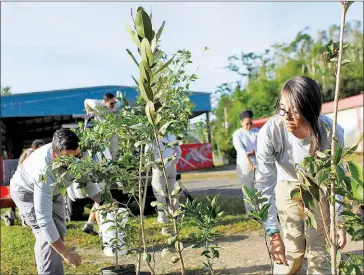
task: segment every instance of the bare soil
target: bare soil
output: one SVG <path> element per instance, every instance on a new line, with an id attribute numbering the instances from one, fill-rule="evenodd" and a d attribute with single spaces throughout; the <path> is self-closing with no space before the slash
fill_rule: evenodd
<path id="1" fill-rule="evenodd" d="M 218 243 L 220 247 L 220 258 L 215 261 L 214 268 L 219 275 L 236 274 L 270 274 L 270 261 L 267 252 L 263 236 L 258 232 L 252 232 L 246 235 L 242 235 L 226 236 L 220 239 Z M 204 257 L 200 256 L 202 249 L 194 249 L 186 247 L 183 254 L 184 255 L 185 265 L 188 270 L 187 274 L 195 275 L 199 274 L 208 274 L 203 265 Z M 160 251 L 157 251 L 154 256 L 156 264 L 155 270 L 157 274 L 169 275 L 180 274 L 179 270 L 180 266 L 179 262 L 173 265 L 171 261 L 172 254 L 166 254 L 163 258 Z M 349 240 L 348 244 L 344 250 L 346 252 L 363 253 L 363 243 Z M 109 261 L 112 259 L 103 255 L 102 251 L 92 250 L 87 250 L 87 253 L 94 253 L 98 261 Z M 126 257 L 121 257 L 120 264 L 127 264 L 134 262 Z M 143 262 L 142 271 L 148 271 L 147 266 Z"/>

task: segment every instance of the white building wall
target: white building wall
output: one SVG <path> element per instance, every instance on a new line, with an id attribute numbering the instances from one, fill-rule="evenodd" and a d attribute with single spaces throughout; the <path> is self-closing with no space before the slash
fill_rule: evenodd
<path id="1" fill-rule="evenodd" d="M 338 124 L 344 129 L 345 135 L 345 147 L 351 147 L 355 145 L 358 141 L 360 137 L 363 133 L 363 106 L 344 110 L 338 112 Z M 358 148 L 357 152 L 363 152 L 363 141 Z M 324 114 L 332 119 L 333 119 L 333 113 Z"/>

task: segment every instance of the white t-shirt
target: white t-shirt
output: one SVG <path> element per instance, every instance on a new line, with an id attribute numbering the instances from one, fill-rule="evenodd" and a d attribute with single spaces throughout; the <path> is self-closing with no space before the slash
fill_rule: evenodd
<path id="1" fill-rule="evenodd" d="M 275 202 L 275 188 L 277 181 L 285 181 L 298 182 L 297 175 L 295 171 L 295 164 L 301 164 L 305 157 L 309 156 L 310 142 L 310 138 L 302 139 L 297 138 L 286 130 L 283 117 L 279 115 L 275 115 L 262 127 L 259 133 L 257 151 L 256 155 L 257 161 L 256 177 L 257 189 L 262 192 L 263 196 L 267 198 L 271 206 L 269 210 L 269 216 L 266 224 L 266 228 L 278 229 L 278 223 Z M 319 130 L 321 134 L 321 151 L 331 148 L 331 141 L 333 125 L 333 121 L 322 114 L 319 118 Z M 337 124 L 336 132 L 336 136 L 341 146 L 344 146 L 344 131 L 342 127 Z M 337 212 L 338 216 L 343 209 L 337 203 Z M 324 124 L 328 126 L 330 130 L 329 137 L 327 135 Z M 337 196 L 337 199 L 341 200 L 340 196 Z"/>
<path id="2" fill-rule="evenodd" d="M 96 109 L 101 107 L 103 110 L 103 114 L 105 115 L 112 112 L 117 112 L 120 108 L 121 105 L 119 101 L 117 99 L 113 108 L 112 109 L 108 108 L 105 105 L 105 101 L 103 100 L 87 99 L 83 102 L 92 109 Z M 101 120 L 101 117 L 96 115 L 95 118 L 97 120 Z"/>
<path id="3" fill-rule="evenodd" d="M 237 130 L 236 130 L 233 135 L 233 144 L 235 149 L 237 153 L 237 159 L 238 161 L 243 160 L 245 159 L 248 153 L 252 150 L 257 151 L 257 140 L 259 129 L 255 128 L 251 128 L 248 132 L 242 128 L 241 128 Z M 250 159 L 255 160 L 255 156 Z"/>
<path id="4" fill-rule="evenodd" d="M 163 159 L 165 159 L 169 157 L 176 156 L 177 161 L 174 163 L 178 163 L 177 162 L 181 156 L 182 152 L 180 146 L 177 144 L 171 148 L 164 146 L 176 140 L 176 138 L 173 134 L 169 134 L 163 138 L 160 142 L 160 145 Z M 153 145 L 147 145 L 145 149 L 146 152 L 154 150 L 154 158 L 156 161 L 160 159 L 158 151 L 158 147 L 156 142 L 154 142 Z M 172 161 L 168 161 L 170 162 L 166 163 L 166 167 L 170 167 L 172 163 Z"/>

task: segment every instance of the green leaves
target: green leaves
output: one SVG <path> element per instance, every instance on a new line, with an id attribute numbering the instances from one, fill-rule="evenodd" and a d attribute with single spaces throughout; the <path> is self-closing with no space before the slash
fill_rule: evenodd
<path id="1" fill-rule="evenodd" d="M 153 102 L 152 101 L 148 101 L 145 107 L 145 111 L 147 115 L 148 119 L 151 124 L 155 124 L 156 114 Z"/>
<path id="2" fill-rule="evenodd" d="M 195 248 L 203 247 L 204 249 L 200 256 L 207 258 L 207 263 L 203 264 L 211 271 L 213 267 L 213 263 L 212 260 L 219 257 L 218 245 L 211 243 L 216 240 L 220 235 L 216 233 L 216 227 L 219 223 L 220 220 L 223 213 L 220 208 L 221 208 L 218 199 L 218 195 L 212 198 L 207 196 L 207 202 L 202 202 L 197 199 L 191 200 L 187 199 L 185 204 L 181 204 L 182 208 L 186 211 L 186 215 L 192 217 L 192 224 L 198 226 L 199 232 L 190 234 L 193 243 L 192 247 Z"/>
<path id="3" fill-rule="evenodd" d="M 53 161 L 52 164 L 52 170 L 56 170 L 60 168 L 62 165 L 62 164 L 61 160 L 57 161 Z"/>
<path id="4" fill-rule="evenodd" d="M 126 146 L 139 149 L 143 145 L 154 141 L 158 144 L 158 137 L 172 133 L 177 136 L 184 136 L 188 128 L 192 105 L 185 92 L 191 80 L 186 73 L 186 64 L 190 64 L 191 55 L 189 51 L 181 51 L 168 60 L 161 50 L 157 48 L 165 23 L 164 21 L 157 33 L 152 28 L 151 17 L 145 12 L 143 8 L 139 7 L 134 21 L 136 32 L 128 28 L 129 34 L 137 46 L 141 58 L 135 58 L 129 49 L 127 52 L 139 68 L 140 77 L 133 78 L 139 89 L 140 95 L 137 101 L 138 107 L 128 112 L 139 113 L 135 116 L 141 119 L 132 123 L 127 123 L 129 116 L 121 117 L 108 123 L 116 125 L 122 125 L 117 132 L 122 142 L 128 145 L 120 146 L 123 151 L 120 158 L 122 160 L 129 155 L 139 161 L 144 170 L 154 164 L 161 168 L 170 160 L 176 159 L 174 157 L 156 161 L 147 159 L 153 156 L 149 153 L 143 158 L 138 158 L 138 153 L 131 152 Z M 168 203 L 153 202 L 152 206 L 156 206 L 172 219 L 174 231 L 169 233 L 168 245 L 176 244 L 176 252 L 182 253 L 179 232 L 182 228 L 185 208 L 174 209 L 173 201 L 177 198 L 183 188 L 177 183 L 172 190 L 157 190 L 161 195 L 168 198 Z M 207 217 L 201 215 L 199 222 L 205 221 L 211 231 L 203 231 L 203 236 L 209 236 L 206 240 L 210 241 L 219 235 L 214 232 L 213 227 L 223 214 L 215 198 L 213 205 L 209 203 L 205 206 L 199 204 L 198 208 L 206 213 Z M 129 163 L 127 174 L 132 171 L 128 181 L 133 194 L 141 187 L 132 186 L 134 181 L 139 178 L 140 174 L 136 172 L 139 163 Z M 149 255 L 145 250 L 144 259 L 148 264 L 151 260 Z M 181 258 L 177 257 L 173 259 L 176 263 Z M 218 252 L 210 251 L 217 257 Z M 150 162 L 145 164 L 145 158 Z M 175 146 L 173 143 L 166 146 Z"/>
<path id="5" fill-rule="evenodd" d="M 254 209 L 250 211 L 250 215 L 254 217 L 256 221 L 262 225 L 266 223 L 268 216 L 268 212 L 270 207 L 270 203 L 269 203 L 267 198 L 263 197 L 261 192 L 260 192 L 254 188 L 250 189 L 245 185 L 244 186 L 243 184 L 242 189 L 244 196 L 244 201 L 250 205 L 250 206 Z"/>
<path id="6" fill-rule="evenodd" d="M 314 215 L 312 211 L 307 211 L 307 221 L 308 225 L 312 226 L 313 228 L 317 230 L 317 222 Z"/>
<path id="7" fill-rule="evenodd" d="M 355 232 L 352 236 L 352 240 L 355 241 L 363 241 L 364 239 L 364 228 L 362 228 L 364 227 L 360 228 L 356 231 Z"/>
<path id="8" fill-rule="evenodd" d="M 335 165 L 335 170 L 337 178 L 336 182 L 340 185 L 344 180 L 345 178 L 345 172 L 341 166 L 339 165 Z"/>
<path id="9" fill-rule="evenodd" d="M 155 49 L 153 53 L 153 63 L 156 64 L 157 64 L 160 59 L 161 59 L 162 55 L 162 51 L 158 49 Z M 161 76 L 156 74 L 154 75 L 158 77 L 155 80 L 153 77 L 153 82 L 155 82 L 158 78 L 159 80 L 159 76 Z"/>
<path id="10" fill-rule="evenodd" d="M 290 195 L 292 199 L 301 199 L 301 193 L 299 188 L 297 189 L 295 189 L 291 191 Z"/>
<path id="11" fill-rule="evenodd" d="M 325 47 L 324 51 L 322 52 L 322 56 L 324 61 L 326 65 L 330 70 L 334 70 L 337 65 L 338 61 L 339 49 L 339 43 L 333 42 L 331 39 Z M 348 59 L 344 59 L 341 61 L 341 65 L 344 66 L 350 63 L 351 61 Z M 343 44 L 343 49 L 345 49 L 349 47 L 349 44 Z"/>
<path id="12" fill-rule="evenodd" d="M 363 185 L 353 178 L 346 178 L 345 181 L 346 187 L 348 191 L 351 198 L 351 199 L 356 200 L 362 202 L 364 201 L 363 196 L 364 198 L 364 189 Z"/>
<path id="13" fill-rule="evenodd" d="M 137 35 L 143 38 L 147 38 L 150 43 L 153 39 L 154 34 L 153 36 L 152 24 L 150 18 L 143 8 L 139 7 L 137 12 L 135 20 L 135 24 L 137 32 Z"/>
<path id="14" fill-rule="evenodd" d="M 138 35 L 132 30 L 131 30 L 129 26 L 126 26 L 128 32 L 130 36 L 137 46 L 139 49 L 141 45 Z"/>
<path id="15" fill-rule="evenodd" d="M 344 59 L 343 61 L 342 59 L 342 66 L 344 66 L 352 62 L 348 59 Z"/>
<path id="16" fill-rule="evenodd" d="M 161 72 L 169 66 L 173 60 L 175 56 L 175 55 L 163 65 L 153 74 L 159 74 L 157 73 Z"/>
<path id="17" fill-rule="evenodd" d="M 334 164 L 337 165 L 340 163 L 343 151 L 343 147 L 339 145 L 338 145 L 335 152 L 334 157 Z"/>
<path id="18" fill-rule="evenodd" d="M 318 151 L 316 151 L 316 155 L 320 158 L 323 159 L 327 158 L 327 155 L 325 153 Z"/>
<path id="19" fill-rule="evenodd" d="M 143 259 L 148 263 L 152 262 L 151 261 L 151 254 L 150 254 L 146 252 L 144 252 L 143 255 Z"/>
<path id="20" fill-rule="evenodd" d="M 302 199 L 303 202 L 305 207 L 313 212 L 315 211 L 316 207 L 316 206 L 313 195 L 310 195 L 312 194 L 304 189 L 305 188 L 300 187 L 300 188 Z"/>
<path id="21" fill-rule="evenodd" d="M 151 47 L 149 41 L 145 38 L 144 38 L 141 43 L 141 49 L 140 47 L 142 57 L 144 61 L 146 60 L 148 62 L 149 66 L 152 66 L 153 62 L 153 55 L 151 49 Z"/>
<path id="22" fill-rule="evenodd" d="M 182 190 L 182 189 L 179 183 L 177 181 L 176 184 L 175 183 L 174 188 L 171 194 L 171 197 L 177 197 L 180 193 Z"/>
<path id="23" fill-rule="evenodd" d="M 172 120 L 167 122 L 159 129 L 159 133 L 163 136 L 166 135 L 168 129 L 172 124 L 176 122 L 176 120 Z"/>
<path id="24" fill-rule="evenodd" d="M 165 25 L 165 21 L 163 21 L 161 26 L 158 31 L 156 35 L 156 40 L 158 41 L 162 33 L 163 29 Z"/>
<path id="25" fill-rule="evenodd" d="M 344 156 L 349 156 L 355 153 L 358 147 L 364 136 L 363 134 L 362 134 L 359 139 L 358 141 L 354 146 L 347 150 L 345 150 Z"/>
<path id="26" fill-rule="evenodd" d="M 352 161 L 348 161 L 347 164 L 349 172 L 350 170 L 351 177 L 355 179 L 360 185 L 363 185 L 363 172 L 360 165 Z"/>
<path id="27" fill-rule="evenodd" d="M 139 81 L 139 88 L 141 95 L 146 102 L 154 100 L 153 99 L 153 93 L 152 89 L 149 84 L 148 81 L 141 77 Z"/>
<path id="28" fill-rule="evenodd" d="M 131 50 L 126 49 L 127 52 L 132 59 L 139 68 L 139 64 L 133 55 L 130 51 Z"/>
<path id="29" fill-rule="evenodd" d="M 139 64 L 139 68 L 141 80 L 142 78 L 143 80 L 144 85 L 148 84 L 149 87 L 150 80 L 151 70 L 147 61 L 143 59 Z M 154 98 L 152 98 L 148 100 L 152 100 Z"/>

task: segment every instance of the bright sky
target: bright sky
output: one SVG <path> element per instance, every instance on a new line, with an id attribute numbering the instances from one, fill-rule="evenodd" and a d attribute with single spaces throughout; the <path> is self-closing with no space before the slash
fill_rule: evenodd
<path id="1" fill-rule="evenodd" d="M 154 28 L 159 28 L 162 21 L 166 19 L 166 24 L 162 37 L 161 49 L 170 54 L 182 48 L 191 50 L 195 64 L 191 71 L 197 68 L 202 56 L 202 49 L 206 46 L 211 49 L 204 54 L 202 63 L 198 72 L 200 78 L 191 88 L 196 91 L 214 91 L 219 84 L 238 79 L 237 75 L 223 68 L 228 64 L 228 56 L 250 51 L 261 52 L 277 42 L 290 42 L 300 30 L 310 27 L 308 32 L 315 37 L 317 32 L 327 28 L 333 24 L 340 24 L 341 8 L 339 2 L 256 2 L 231 2 L 227 3 L 205 2 L 201 3 L 153 2 L 134 3 L 128 2 L 121 3 L 109 2 L 104 3 L 90 2 L 81 3 L 63 2 L 45 2 L 19 3 L 2 2 L 1 7 L 1 86 L 11 86 L 14 93 L 104 85 L 133 85 L 131 74 L 137 75 L 136 67 L 124 49 L 129 48 L 135 53 L 135 47 L 124 28 L 126 24 L 131 25 L 130 8 L 136 9 L 140 4 L 149 12 L 152 8 Z M 347 20 L 363 20 L 363 3 L 356 2 L 351 6 L 347 15 Z"/>

